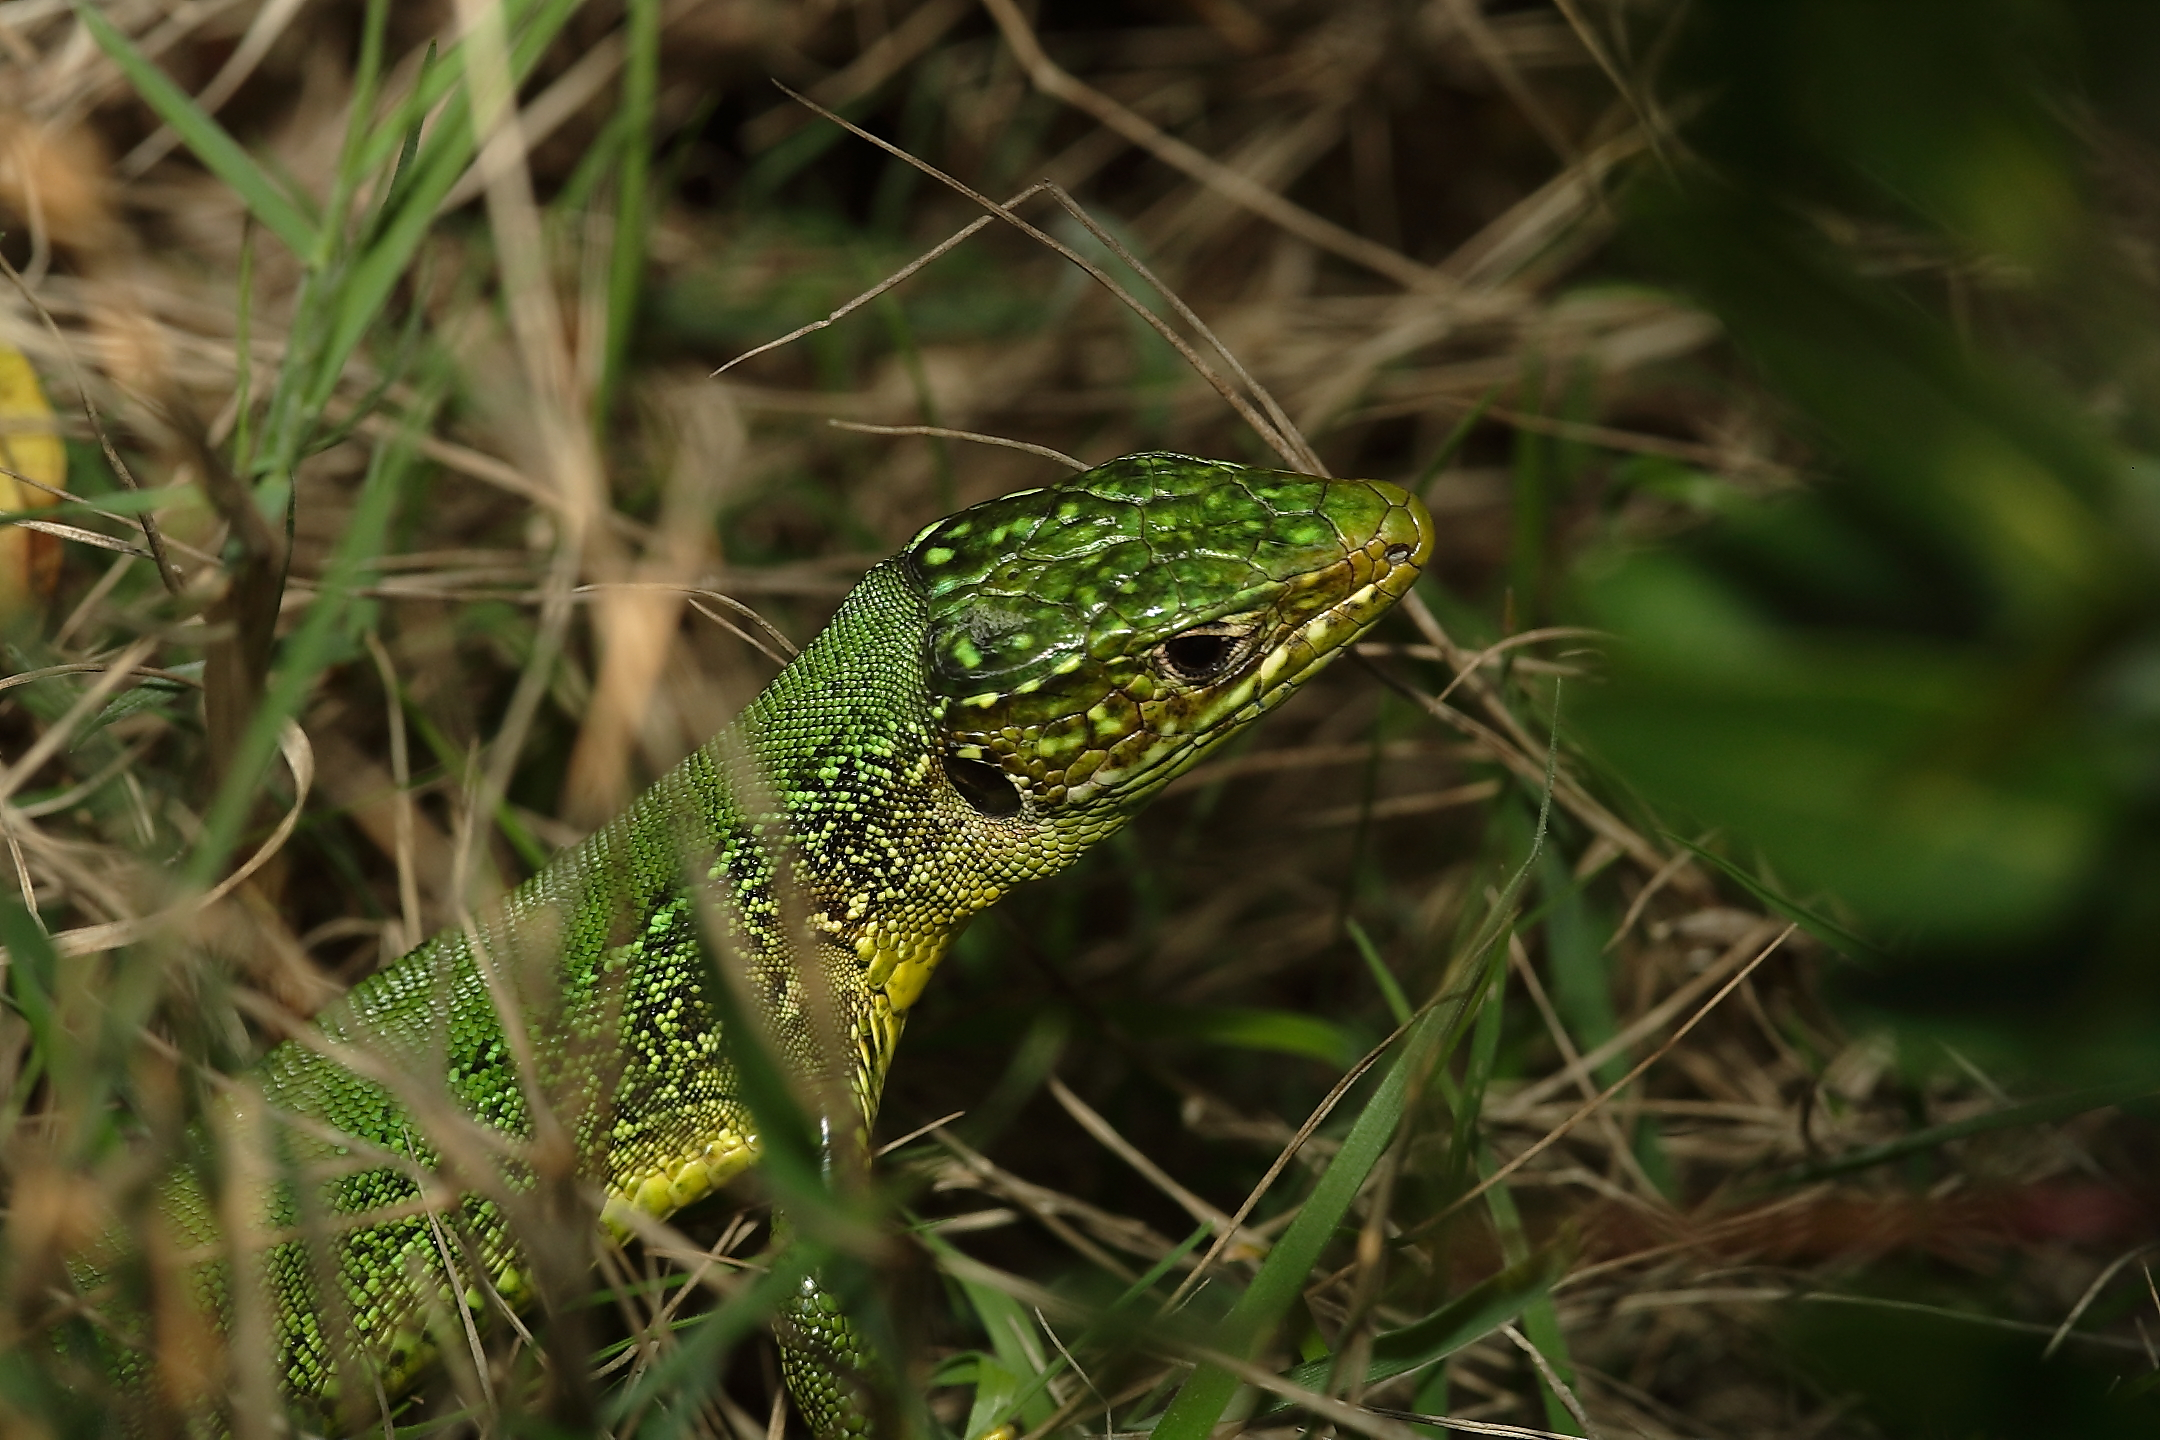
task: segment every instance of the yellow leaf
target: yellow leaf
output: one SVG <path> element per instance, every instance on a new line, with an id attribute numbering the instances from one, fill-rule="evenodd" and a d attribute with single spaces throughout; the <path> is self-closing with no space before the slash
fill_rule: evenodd
<path id="1" fill-rule="evenodd" d="M 58 489 L 65 489 L 66 454 L 52 410 L 27 359 L 19 352 L 0 345 L 0 512 L 20 511 L 55 503 L 56 496 L 24 480 Z M 11 525 L 0 525 L 0 620 L 50 593 L 57 579 L 60 554 L 57 538 Z"/>

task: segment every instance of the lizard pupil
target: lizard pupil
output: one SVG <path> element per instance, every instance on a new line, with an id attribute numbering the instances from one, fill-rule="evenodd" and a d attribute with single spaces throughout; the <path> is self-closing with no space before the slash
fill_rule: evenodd
<path id="1" fill-rule="evenodd" d="M 1205 681 L 1218 675 L 1228 664 L 1238 648 L 1240 638 L 1237 634 L 1214 630 L 1195 630 L 1171 637 L 1159 647 L 1158 653 L 1164 666 L 1176 676 L 1189 681 Z"/>
<path id="2" fill-rule="evenodd" d="M 944 766 L 948 779 L 972 808 L 985 816 L 1000 817 L 1015 814 L 1022 807 L 1020 794 L 1002 769 L 992 764 L 948 754 L 944 757 Z"/>

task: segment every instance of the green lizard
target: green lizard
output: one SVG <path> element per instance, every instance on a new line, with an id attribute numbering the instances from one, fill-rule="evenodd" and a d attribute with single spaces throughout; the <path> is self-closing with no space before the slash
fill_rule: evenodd
<path id="1" fill-rule="evenodd" d="M 504 1207 L 444 1170 L 443 1115 L 498 1144 L 513 1189 L 541 1107 L 574 1149 L 576 1174 L 606 1194 L 602 1223 L 625 1234 L 636 1215 L 664 1217 L 724 1185 L 759 1159 L 760 1139 L 707 988 L 723 964 L 795 1078 L 849 1097 L 850 1122 L 827 1129 L 831 1146 L 863 1146 L 904 1021 L 958 927 L 1017 883 L 1053 873 L 1117 828 L 1172 778 L 1294 692 L 1404 595 L 1430 554 L 1432 522 L 1419 501 L 1395 486 L 1261 470 L 1167 454 L 1141 454 L 948 516 L 863 577 L 824 630 L 729 727 L 582 844 L 561 854 L 492 913 L 435 937 L 322 1013 L 316 1034 L 277 1046 L 254 1072 L 281 1174 L 309 1178 L 266 1188 L 260 1265 L 278 1372 L 295 1405 L 332 1425 L 366 1424 L 439 1353 L 446 1307 L 475 1327 L 537 1295 Z M 776 1321 L 788 1386 L 820 1440 L 869 1432 L 862 1346 L 814 1279 Z M 215 1210 L 191 1181 L 174 1181 L 163 1204 L 177 1246 L 215 1246 Z M 233 1280 L 220 1266 L 200 1265 L 197 1304 L 230 1316 Z"/>

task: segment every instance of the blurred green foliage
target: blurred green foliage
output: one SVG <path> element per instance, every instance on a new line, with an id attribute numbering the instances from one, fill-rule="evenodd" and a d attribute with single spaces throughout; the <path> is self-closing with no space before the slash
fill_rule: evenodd
<path id="1" fill-rule="evenodd" d="M 1630 197 L 1631 253 L 1706 304 L 1785 403 L 1811 450 L 1803 489 L 1735 506 L 1680 547 L 1592 564 L 1579 591 L 1595 620 L 1625 637 L 1614 684 L 1582 707 L 1593 742 L 1617 771 L 1693 819 L 1720 828 L 1775 889 L 1836 899 L 1896 961 L 1865 976 L 1859 994 L 1998 1050 L 2094 1072 L 2160 1068 L 2160 980 L 2148 960 L 2157 908 L 2154 738 L 2160 735 L 2160 470 L 2145 449 L 2154 332 L 2121 323 L 2151 300 L 2111 233 L 2097 161 L 2080 134 L 2096 115 L 2118 122 L 2106 56 L 2153 26 L 2131 6 L 2014 4 L 1815 5 L 1707 5 L 1684 39 L 1671 85 L 1704 105 L 1685 133 L 1692 149 Z"/>
<path id="2" fill-rule="evenodd" d="M 2160 1394 L 2142 1380 L 2120 1383 L 2120 1377 L 2073 1354 L 2043 1359 L 2033 1336 L 1998 1327 L 1987 1316 L 1946 1310 L 1922 1314 L 1906 1308 L 1857 1310 L 1843 1304 L 1800 1305 L 1784 1333 L 1794 1355 L 1843 1391 L 1860 1396 L 1887 1433 L 1908 1440 L 1966 1440 L 1987 1436 L 2075 1436 L 2082 1440 L 2132 1440 L 2160 1430 Z"/>
<path id="3" fill-rule="evenodd" d="M 1994 3 L 1863 5 L 1747 2 L 1701 6 L 1676 55 L 1670 93 L 1699 101 L 1688 147 L 1629 197 L 1626 244 L 1637 262 L 1703 302 L 1790 412 L 1782 421 L 1809 446 L 1798 485 L 1756 500 L 1704 504 L 1714 517 L 1679 545 L 1595 559 L 1577 578 L 1582 608 L 1620 637 L 1613 680 L 1577 708 L 1603 761 L 1662 805 L 1669 824 L 1701 824 L 1753 883 L 1854 926 L 1861 941 L 1816 927 L 1855 961 L 1831 976 L 1849 1004 L 2022 1073 L 2041 1088 L 2160 1075 L 2160 748 L 2160 461 L 2154 454 L 2155 307 L 2118 205 L 2129 184 L 2152 171 L 2153 107 L 2124 55 L 2153 55 L 2160 13 L 2147 5 Z M 1783 1331 L 1801 1368 L 1896 1436 L 2147 1435 L 2156 1428 L 2153 1396 L 1987 1319 L 1989 1284 L 1917 1269 L 1874 1277 L 1886 1307 L 1795 1306 Z M 1690 497 L 1700 489 L 1663 470 L 1639 480 Z"/>

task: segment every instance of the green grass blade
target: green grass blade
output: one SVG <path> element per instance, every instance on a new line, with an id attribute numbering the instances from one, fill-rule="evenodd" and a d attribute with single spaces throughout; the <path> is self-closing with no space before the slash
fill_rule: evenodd
<path id="1" fill-rule="evenodd" d="M 1497 393 L 1497 387 L 1490 387 L 1451 430 L 1435 454 L 1405 488 L 1422 497 L 1432 482 L 1460 452 L 1475 428 L 1490 408 Z"/>
<path id="2" fill-rule="evenodd" d="M 604 1419 L 615 1434 L 624 1421 L 644 1413 L 644 1422 L 635 1433 L 643 1440 L 654 1440 L 685 1433 L 699 1433 L 699 1405 L 680 1403 L 708 1393 L 723 1368 L 725 1357 L 791 1295 L 810 1268 L 815 1248 L 799 1242 L 778 1253 L 769 1271 L 695 1324 L 680 1343 L 631 1384 L 624 1386 L 605 1402 Z"/>
<path id="3" fill-rule="evenodd" d="M 1163 1255 L 1148 1271 L 1135 1280 L 1113 1301 L 1096 1312 L 1079 1335 L 1065 1337 L 1067 1352 L 1082 1352 L 1114 1335 L 1129 1336 L 1149 1323 L 1135 1308 L 1179 1263 L 1213 1234 L 1212 1227 L 1203 1224 Z M 993 1413 L 984 1405 L 978 1380 L 978 1397 L 965 1436 L 978 1436 L 977 1420 L 990 1413 L 996 1417 L 982 1422 L 990 1426 L 1016 1412 L 1028 1415 L 1030 1403 L 1047 1389 L 1050 1381 L 1068 1370 L 1067 1355 L 1045 1356 L 1046 1362 L 1023 1387 L 1006 1397 L 1003 1411 Z M 964 1279 L 950 1261 L 965 1258 L 960 1251 L 918 1222 L 915 1226 L 916 1237 L 952 1280 L 966 1287 L 971 1298 L 981 1286 Z"/>
<path id="4" fill-rule="evenodd" d="M 303 263 L 317 263 L 318 228 L 248 152 L 186 93 L 92 5 L 78 4 L 75 12 L 96 43 L 121 70 L 137 93 L 219 179 L 232 188 L 260 223 L 273 232 Z"/>
<path id="5" fill-rule="evenodd" d="M 1549 818 L 1556 740 L 1547 762 L 1548 779 L 1526 854 L 1440 988 L 1402 1037 L 1396 1061 L 1366 1104 L 1310 1196 L 1222 1324 L 1216 1346 L 1240 1358 L 1251 1356 L 1299 1297 L 1321 1253 L 1394 1136 L 1409 1103 L 1414 1086 L 1457 1042 L 1474 1007 L 1480 1029 L 1496 1023 L 1495 1007 L 1485 999 L 1505 967 L 1499 944 L 1513 924 L 1519 898 L 1544 846 Z M 1206 1440 L 1240 1384 L 1228 1371 L 1202 1364 L 1189 1376 L 1152 1432 L 1156 1440 Z M 1475 1115 L 1475 1090 L 1466 1114 Z"/>
<path id="6" fill-rule="evenodd" d="M 1795 1167 L 1780 1178 L 1783 1183 L 1797 1185 L 1869 1168 L 1953 1141 L 1993 1131 L 2056 1123 L 2074 1116 L 2160 1094 L 2160 1086 L 2151 1077 L 2119 1084 L 2104 1085 L 2006 1106 L 2001 1109 L 1930 1127 L 1820 1162 Z"/>
<path id="7" fill-rule="evenodd" d="M 1012 1296 L 963 1277 L 954 1276 L 984 1329 L 995 1357 L 979 1370 L 977 1395 L 963 1440 L 973 1440 L 1017 1413 L 1030 1430 L 1049 1418 L 1054 1405 L 1045 1387 L 1051 1363 L 1034 1333 L 1034 1323 Z"/>
<path id="8" fill-rule="evenodd" d="M 627 0 L 627 52 L 619 117 L 621 149 L 620 187 L 609 274 L 606 342 L 601 377 L 595 400 L 596 421 L 604 422 L 621 376 L 638 307 L 645 262 L 650 154 L 657 96 L 661 21 L 661 0 Z"/>
<path id="9" fill-rule="evenodd" d="M 1346 918 L 1345 927 L 1373 977 L 1398 1025 L 1409 1024 L 1413 1013 L 1403 990 L 1363 926 L 1353 918 Z"/>
<path id="10" fill-rule="evenodd" d="M 404 137 L 393 158 L 386 161 L 390 168 L 373 213 L 367 219 L 364 230 L 369 246 L 388 217 L 398 213 L 409 191 L 411 168 L 419 152 L 427 111 L 421 100 L 429 80 L 440 67 L 435 41 L 429 41 L 420 61 L 420 74 L 413 91 L 393 114 L 384 129 L 393 132 L 401 131 Z"/>
<path id="11" fill-rule="evenodd" d="M 0 948 L 6 952 L 5 988 L 0 995 L 28 1026 L 32 1043 L 32 1060 L 51 1072 L 57 1063 L 76 1053 L 76 1047 L 64 1045 L 59 1034 L 53 990 L 59 961 L 47 935 L 23 905 L 12 896 L 0 896 Z"/>
<path id="12" fill-rule="evenodd" d="M 1370 1038 L 1362 1040 L 1341 1025 L 1307 1013 L 1271 1008 L 1174 1006 L 1133 1004 L 1109 1007 L 1106 1012 L 1124 1031 L 1141 1037 L 1194 1040 L 1228 1047 L 1311 1058 L 1342 1069 L 1356 1062 L 1370 1047 Z"/>
<path id="13" fill-rule="evenodd" d="M 1521 1315 L 1526 1308 L 1545 1297 L 1565 1273 L 1573 1257 L 1573 1246 L 1554 1242 L 1543 1247 L 1460 1294 L 1417 1323 L 1375 1336 L 1365 1384 L 1373 1385 L 1420 1368 L 1480 1340 Z M 1302 1387 L 1317 1390 L 1326 1387 L 1335 1361 L 1331 1356 L 1308 1361 L 1285 1372 L 1284 1378 Z M 1285 1408 L 1288 1402 L 1277 1399 L 1268 1410 Z"/>
<path id="14" fill-rule="evenodd" d="M 1798 925 L 1816 939 L 1853 961 L 1870 964 L 1890 962 L 1893 957 L 1887 951 L 1816 911 L 1789 899 L 1750 872 L 1715 852 L 1670 831 L 1664 831 L 1665 837 L 1680 845 L 1730 878 L 1778 915 Z"/>
<path id="15" fill-rule="evenodd" d="M 413 113 L 424 115 L 436 110 L 462 84 L 464 73 L 462 41 L 453 43 L 438 54 L 435 41 L 428 42 L 423 67 L 413 83 L 408 102 Z M 373 171 L 391 160 L 404 144 L 403 120 L 374 130 L 364 141 L 360 155 L 362 168 Z M 537 0 L 502 0 L 504 30 L 513 37 L 520 36 Z M 520 41 L 513 39 L 513 81 L 520 81 L 527 71 L 518 65 Z M 553 30 L 548 30 L 545 37 L 552 38 Z"/>
<path id="16" fill-rule="evenodd" d="M 1545 952 L 1553 1005 L 1575 1044 L 1587 1053 L 1604 1045 L 1620 1031 L 1612 996 L 1613 980 L 1607 949 L 1613 930 L 1612 920 L 1597 910 L 1558 849 L 1548 848 L 1540 858 L 1540 883 L 1546 917 L 1544 925 Z M 1631 1125 L 1630 1142 L 1643 1174 L 1669 1197 L 1673 1191 L 1673 1176 L 1656 1118 L 1644 1114 Z M 1601 1087 L 1620 1081 L 1630 1063 L 1628 1057 L 1617 1054 L 1594 1070 Z"/>
<path id="17" fill-rule="evenodd" d="M 967 1420 L 961 1432 L 963 1440 L 979 1440 L 1003 1423 L 1016 1407 L 1025 1384 L 1023 1375 L 1016 1373 L 1000 1359 L 984 1354 L 978 1358 L 975 1373 L 975 1391 Z"/>
<path id="18" fill-rule="evenodd" d="M 1548 1293 L 1532 1296 L 1524 1310 L 1522 1332 L 1550 1365 L 1563 1384 L 1571 1384 L 1575 1375 L 1555 1306 Z M 1533 1255 L 1512 1192 L 1505 1183 L 1494 1183 L 1484 1195 L 1504 1256 L 1510 1265 L 1526 1263 Z M 1580 1433 L 1573 1418 L 1549 1382 L 1540 1376 L 1539 1387 L 1545 1406 L 1547 1423 L 1554 1432 L 1571 1435 Z M 1499 1167 L 1489 1148 L 1481 1142 L 1478 1147 L 1479 1173 L 1489 1180 Z"/>
<path id="19" fill-rule="evenodd" d="M 305 414 L 319 414 L 335 387 L 347 360 L 373 325 L 435 220 L 440 206 L 465 171 L 477 149 L 467 92 L 460 89 L 445 105 L 409 168 L 400 167 L 410 178 L 410 190 L 365 252 L 357 256 L 338 294 L 313 378 L 302 393 L 301 408 Z M 578 8 L 578 0 L 548 0 L 511 43 L 511 84 L 522 84 L 546 48 Z M 462 53 L 452 50 L 437 69 L 446 83 L 463 77 Z M 403 144 L 403 135 L 394 135 L 390 154 Z M 514 13 L 504 18 L 514 24 Z"/>
<path id="20" fill-rule="evenodd" d="M 258 781 L 275 753 L 285 720 L 299 713 L 317 676 L 333 660 L 341 629 L 369 565 L 380 552 L 415 451 L 414 439 L 430 421 L 437 399 L 430 397 L 417 404 L 405 432 L 376 451 L 351 519 L 331 559 L 316 600 L 289 641 L 225 779 L 206 816 L 202 837 L 188 863 L 187 880 L 205 889 L 222 870 L 255 799 Z"/>
<path id="21" fill-rule="evenodd" d="M 1356 1121 L 1308 1199 L 1223 1323 L 1217 1346 L 1239 1357 L 1249 1356 L 1278 1324 L 1302 1292 L 1313 1268 L 1392 1138 L 1405 1111 L 1414 1078 L 1421 1073 L 1450 1028 L 1451 1014 L 1444 1008 L 1429 1010 L 1404 1036 L 1395 1061 Z M 1241 1383 L 1228 1371 L 1203 1364 L 1188 1378 L 1153 1431 L 1155 1440 L 1206 1440 Z"/>
<path id="22" fill-rule="evenodd" d="M 360 159 L 378 94 L 389 8 L 388 0 L 368 0 L 363 21 L 361 47 L 355 72 L 345 134 L 313 262 L 318 271 L 330 265 L 345 236 L 346 218 L 359 184 L 367 171 Z"/>

